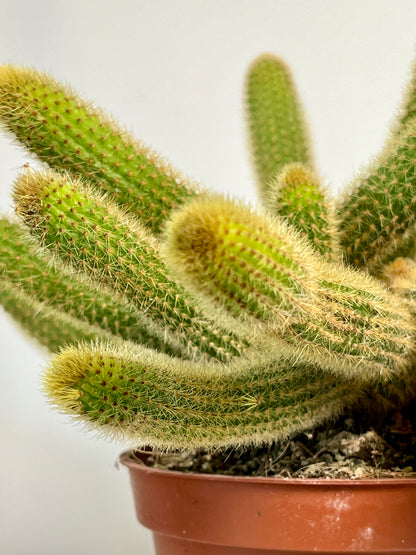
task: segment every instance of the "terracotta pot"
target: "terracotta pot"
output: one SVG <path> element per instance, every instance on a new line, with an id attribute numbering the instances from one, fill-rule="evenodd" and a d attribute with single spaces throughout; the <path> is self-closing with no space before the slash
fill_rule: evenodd
<path id="1" fill-rule="evenodd" d="M 185 473 L 156 469 L 145 466 L 146 453 L 140 454 L 140 458 L 130 452 L 121 455 L 121 462 L 129 468 L 138 520 L 153 531 L 156 555 L 284 555 L 363 553 L 382 554 L 416 553 L 416 479 L 350 480 L 315 480 L 236 477 Z"/>

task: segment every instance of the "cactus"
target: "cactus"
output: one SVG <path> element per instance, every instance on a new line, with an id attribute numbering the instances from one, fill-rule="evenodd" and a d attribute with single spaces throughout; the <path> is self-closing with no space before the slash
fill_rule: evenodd
<path id="1" fill-rule="evenodd" d="M 399 373 L 410 364 L 415 327 L 403 303 L 369 276 L 362 275 L 340 265 L 328 264 L 317 256 L 300 239 L 294 240 L 293 231 L 281 222 L 267 218 L 267 214 L 258 215 L 246 207 L 221 199 L 195 201 L 172 218 L 169 226 L 166 252 L 170 265 L 194 293 L 202 292 L 234 314 L 239 311 L 263 324 L 262 330 L 287 344 L 296 359 L 338 372 L 347 372 L 364 381 L 385 375 Z M 287 351 L 288 346 L 280 344 L 279 348 Z"/>
<path id="2" fill-rule="evenodd" d="M 4 277 L 0 283 L 0 301 L 5 310 L 12 315 L 19 325 L 42 345 L 51 351 L 57 351 L 64 346 L 84 340 L 95 341 L 100 339 L 109 340 L 112 336 L 97 326 L 93 326 L 66 313 L 50 307 L 36 300 L 25 292 L 22 287 L 11 282 L 11 281 Z"/>
<path id="3" fill-rule="evenodd" d="M 78 266 L 96 280 L 106 284 L 133 304 L 137 310 L 156 324 L 166 337 L 166 343 L 179 343 L 190 355 L 194 353 L 205 354 L 219 360 L 238 355 L 244 346 L 235 335 L 218 327 L 200 314 L 197 307 L 182 288 L 170 278 L 158 252 L 157 241 L 133 218 L 126 215 L 113 203 L 68 177 L 50 172 L 25 172 L 17 182 L 15 187 L 16 211 L 38 236 L 43 245 L 52 249 L 65 261 Z"/>
<path id="4" fill-rule="evenodd" d="M 385 267 L 383 276 L 384 280 L 391 290 L 403 298 L 412 314 L 416 315 L 416 263 L 413 259 L 399 257 L 389 265 Z"/>
<path id="5" fill-rule="evenodd" d="M 337 224 L 335 220 L 334 207 L 318 176 L 302 164 L 298 163 L 292 163 L 285 166 L 278 173 L 275 180 L 271 182 L 266 200 L 269 211 L 283 218 L 292 226 L 299 230 L 303 236 L 308 238 L 316 251 L 320 253 L 329 261 L 340 259 L 340 249 Z"/>
<path id="6" fill-rule="evenodd" d="M 143 224 L 156 232 L 168 217 L 171 210 L 193 196 L 197 194 L 197 186 L 187 179 L 141 142 L 135 139 L 111 118 L 73 92 L 71 88 L 64 86 L 46 74 L 26 68 L 5 65 L 0 70 L 0 117 L 3 127 L 32 152 L 52 168 L 69 172 L 76 176 L 86 177 L 90 183 L 110 194 L 121 204 L 140 218 Z"/>
<path id="7" fill-rule="evenodd" d="M 403 99 L 398 111 L 392 130 L 392 136 L 398 135 L 401 131 L 408 121 L 412 120 L 416 114 L 416 62 L 413 62 L 408 83 L 403 95 Z"/>
<path id="8" fill-rule="evenodd" d="M 267 195 L 270 184 L 277 174 L 287 163 L 302 163 L 308 166 L 313 166 L 311 148 L 306 124 L 290 70 L 281 59 L 271 54 L 264 54 L 256 59 L 249 68 L 246 81 L 247 116 L 249 127 L 249 138 L 260 192 L 263 196 Z"/>
<path id="9" fill-rule="evenodd" d="M 290 73 L 281 59 L 266 54 L 251 64 L 246 83 L 247 116 L 263 208 L 258 210 L 197 188 L 98 110 L 44 73 L 8 65 L 0 69 L 0 122 L 4 129 L 51 167 L 47 170 L 27 170 L 15 181 L 14 200 L 19 223 L 5 217 L 0 222 L 0 303 L 28 330 L 54 353 L 42 379 L 52 405 L 112 437 L 165 449 L 210 449 L 268 444 L 320 424 L 353 406 L 398 406 L 416 395 L 415 343 L 416 339 L 416 263 L 397 257 L 407 255 L 414 232 L 416 125 L 409 93 L 397 131 L 375 163 L 353 183 L 348 193 L 335 205 L 314 171 L 306 125 Z"/>
<path id="10" fill-rule="evenodd" d="M 257 356 L 255 361 L 239 361 L 228 366 L 206 365 L 175 359 L 150 350 L 98 345 L 69 348 L 54 357 L 44 376 L 44 387 L 49 396 L 58 407 L 114 438 L 136 442 L 138 438 L 161 449 L 182 449 L 186 446 L 216 448 L 232 444 L 241 447 L 248 444 L 262 444 L 285 438 L 296 430 L 303 430 L 339 413 L 347 404 L 356 402 L 358 388 L 326 374 L 316 367 L 293 363 L 282 358 L 266 361 Z"/>
<path id="11" fill-rule="evenodd" d="M 358 178 L 340 205 L 339 212 L 340 216 L 341 242 L 348 262 L 358 267 L 364 267 L 376 275 L 382 274 L 382 269 L 397 257 L 407 255 L 415 233 L 416 205 L 414 190 L 416 135 L 416 120 L 410 119 L 398 137 L 393 140 L 381 159 L 373 163 L 371 167 Z"/>
<path id="12" fill-rule="evenodd" d="M 341 233 L 341 243 L 348 262 L 358 267 L 363 267 L 383 280 L 384 267 L 393 262 L 395 258 L 413 256 L 415 252 L 415 200 L 413 195 L 415 134 L 415 110 L 416 88 L 415 67 L 414 67 L 395 121 L 380 154 L 374 159 L 370 165 L 359 173 L 345 194 L 338 207 Z"/>
<path id="13" fill-rule="evenodd" d="M 47 252 L 42 252 L 40 247 L 20 225 L 6 218 L 0 218 L 0 274 L 4 280 L 20 288 L 23 295 L 37 303 L 43 303 L 48 306 L 48 314 L 52 308 L 73 318 L 74 324 L 77 319 L 81 329 L 85 328 L 84 322 L 98 328 L 107 335 L 137 342 L 170 354 L 181 353 L 176 342 L 166 343 L 163 330 L 152 328 L 147 318 L 113 291 L 107 290 L 100 284 L 84 278 L 78 273 L 65 271 L 59 261 L 49 256 Z M 78 339 L 82 339 L 82 331 L 80 331 Z M 47 340 L 42 342 L 48 344 Z"/>

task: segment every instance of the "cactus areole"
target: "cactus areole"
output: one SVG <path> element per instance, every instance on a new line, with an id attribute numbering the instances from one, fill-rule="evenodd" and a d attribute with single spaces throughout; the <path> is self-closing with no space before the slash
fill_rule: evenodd
<path id="1" fill-rule="evenodd" d="M 416 230 L 416 83 L 412 77 L 393 129 L 379 155 L 359 173 L 339 199 L 333 198 L 315 167 L 305 116 L 290 72 L 283 60 L 266 53 L 251 63 L 244 85 L 250 149 L 261 203 L 257 209 L 197 185 L 99 109 L 45 73 L 22 66 L 0 66 L 0 127 L 43 163 L 41 171 L 27 168 L 17 177 L 13 190 L 15 215 L 0 218 L 0 301 L 6 311 L 52 353 L 41 382 L 50 404 L 103 435 L 128 443 L 135 449 L 149 446 L 164 453 L 232 450 L 242 453 L 283 442 L 351 413 L 378 414 L 401 410 L 416 400 L 416 264 L 413 259 Z M 408 480 L 407 512 L 389 531 L 387 544 L 381 539 L 382 527 L 366 517 L 361 528 L 330 511 L 331 518 L 349 526 L 353 536 L 339 532 L 339 552 L 416 552 L 415 527 L 406 523 L 416 521 L 416 482 Z M 285 539 L 275 526 L 277 545 L 225 543 L 230 554 L 285 553 L 285 549 L 301 553 L 334 550 L 333 544 L 317 541 L 298 547 Z M 155 540 L 164 554 L 183 553 L 185 539 L 169 528 L 166 541 L 156 529 Z M 240 529 L 245 530 L 265 515 L 254 493 Z M 211 546 L 218 541 L 196 534 L 197 545 L 211 545 L 209 554 L 224 553 Z M 147 470 L 129 454 L 122 462 L 150 476 Z M 346 494 L 355 508 L 365 484 Z M 327 503 L 345 502 L 338 491 Z M 398 481 L 391 498 L 403 495 Z M 266 518 L 291 520 L 281 513 Z M 313 521 L 318 531 L 322 529 L 317 515 Z"/>

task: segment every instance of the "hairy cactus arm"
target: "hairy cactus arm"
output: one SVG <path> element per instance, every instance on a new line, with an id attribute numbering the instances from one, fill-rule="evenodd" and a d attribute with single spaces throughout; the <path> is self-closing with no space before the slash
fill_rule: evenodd
<path id="1" fill-rule="evenodd" d="M 310 320 L 305 326 L 294 323 L 291 329 L 294 336 L 287 341 L 296 345 L 298 335 L 305 350 L 304 356 L 333 371 L 353 377 L 364 382 L 385 382 L 398 377 L 404 380 L 410 379 L 415 348 L 415 323 L 405 302 L 371 277 L 339 264 L 322 265 L 322 272 L 318 280 L 325 315 L 323 319 Z"/>
<path id="2" fill-rule="evenodd" d="M 233 333 L 221 328 L 203 314 L 180 284 L 170 277 L 159 253 L 159 245 L 155 238 L 133 218 L 129 217 L 111 201 L 85 187 L 79 182 L 50 171 L 46 172 L 25 172 L 15 186 L 16 210 L 44 246 L 51 249 L 63 260 L 72 264 L 124 297 L 157 326 L 163 326 L 168 344 L 170 335 L 173 342 L 182 346 L 190 356 L 208 356 L 220 361 L 241 355 L 247 345 Z"/>
<path id="3" fill-rule="evenodd" d="M 412 315 L 416 318 L 416 262 L 408 258 L 399 257 L 383 269 L 381 277 L 391 290 L 403 299 Z M 378 385 L 374 392 L 379 403 L 388 407 L 402 405 L 403 405 L 416 397 L 416 371 L 415 360 L 413 359 L 411 368 L 408 376 L 404 379 L 400 376 L 388 382 L 384 383 Z"/>
<path id="4" fill-rule="evenodd" d="M 309 138 L 307 128 L 298 96 L 289 69 L 281 59 L 271 54 L 264 54 L 255 60 L 249 69 L 246 80 L 246 108 L 249 131 L 250 144 L 261 194 L 265 195 L 269 188 L 270 183 L 282 167 L 289 163 L 299 162 L 311 167 L 313 165 Z"/>
<path id="5" fill-rule="evenodd" d="M 400 134 L 406 124 L 416 116 L 416 58 L 413 62 L 407 84 L 405 88 L 402 101 L 398 111 L 395 123 L 393 126 L 392 133 L 394 135 Z"/>
<path id="6" fill-rule="evenodd" d="M 89 324 L 65 313 L 33 299 L 20 286 L 3 277 L 0 281 L 0 303 L 19 325 L 22 329 L 53 353 L 66 345 L 83 341 L 111 340 L 117 341 L 116 337 L 98 327 Z"/>
<path id="7" fill-rule="evenodd" d="M 167 239 L 164 254 L 168 264 L 175 270 L 182 281 L 196 293 L 203 291 L 234 316 L 242 318 L 255 318 L 262 321 L 272 320 L 284 326 L 288 319 L 301 319 L 317 309 L 311 276 L 317 272 L 312 250 L 306 241 L 298 241 L 299 236 L 282 222 L 256 214 L 245 206 L 214 195 L 200 203 L 192 203 L 186 209 L 176 213 L 167 226 Z"/>
<path id="8" fill-rule="evenodd" d="M 301 235 L 308 239 L 316 251 L 323 255 L 328 260 L 335 260 L 340 258 L 340 250 L 337 223 L 335 219 L 335 207 L 330 201 L 329 194 L 324 188 L 318 176 L 303 164 L 293 163 L 283 167 L 274 180 L 271 181 L 268 194 L 266 195 L 267 207 L 272 213 L 281 216 L 292 226 L 301 232 Z"/>
<path id="9" fill-rule="evenodd" d="M 358 176 L 340 203 L 338 210 L 341 235 L 341 244 L 346 258 L 349 263 L 358 267 L 366 267 L 373 274 L 380 275 L 384 267 L 398 257 L 407 255 L 416 233 L 416 120 L 409 120 L 400 133 L 389 145 L 380 158 Z"/>
<path id="10" fill-rule="evenodd" d="M 357 387 L 325 374 L 318 369 L 277 358 L 273 361 L 227 367 L 220 365 L 209 366 L 186 362 L 145 350 L 101 346 L 70 347 L 53 358 L 43 380 L 45 390 L 53 405 L 113 438 L 127 440 L 136 446 L 149 444 L 156 448 L 179 449 L 214 448 L 270 443 L 333 417 L 357 399 Z"/>
<path id="11" fill-rule="evenodd" d="M 87 177 L 91 183 L 109 193 L 120 203 L 138 216 L 144 225 L 157 232 L 169 216 L 171 210 L 197 194 L 197 187 L 172 167 L 148 147 L 134 138 L 111 118 L 84 100 L 70 89 L 44 73 L 24 67 L 7 65 L 0 67 L 0 122 L 4 129 L 13 135 L 17 140 L 51 167 L 60 170 L 65 170 L 75 176 Z"/>
<path id="12" fill-rule="evenodd" d="M 404 298 L 409 308 L 413 315 L 416 315 L 416 263 L 414 260 L 407 258 L 399 257 L 386 267 L 384 269 L 382 277 L 389 287 L 393 291 L 403 298 Z"/>
<path id="13" fill-rule="evenodd" d="M 4 216 L 0 221 L 0 279 L 7 279 L 21 288 L 24 293 L 36 302 L 44 303 L 50 307 L 120 338 L 137 342 L 164 352 L 180 354 L 179 346 L 174 343 L 165 343 L 164 330 L 155 328 L 147 318 L 119 295 L 98 283 L 88 279 L 73 268 L 63 267 L 59 260 L 48 255 L 20 224 Z"/>
<path id="14" fill-rule="evenodd" d="M 316 364 L 331 371 L 366 381 L 378 380 L 407 371 L 414 346 L 415 327 L 409 311 L 402 301 L 371 277 L 343 266 L 327 263 L 283 223 L 272 219 L 265 214 L 257 214 L 249 208 L 217 197 L 195 201 L 175 215 L 167 228 L 166 259 L 172 270 L 195 294 L 252 323 L 281 341 L 276 347 L 305 362 Z"/>

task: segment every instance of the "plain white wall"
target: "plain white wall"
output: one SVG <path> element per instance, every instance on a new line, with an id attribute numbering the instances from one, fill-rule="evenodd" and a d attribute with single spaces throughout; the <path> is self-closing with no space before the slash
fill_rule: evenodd
<path id="1" fill-rule="evenodd" d="M 416 3 L 412 0 L 180 0 L 119 0 L 110 3 L 97 0 L 50 1 L 0 0 L 0 63 L 20 63 L 48 71 L 107 109 L 136 134 L 171 160 L 176 166 L 209 187 L 254 200 L 253 176 L 248 165 L 242 103 L 242 83 L 247 64 L 261 52 L 271 51 L 284 56 L 293 69 L 311 125 L 319 169 L 334 191 L 341 189 L 353 175 L 380 147 L 405 83 L 416 46 Z M 1 434 L 0 481 L 0 553 L 7 555 L 127 555 L 152 553 L 151 535 L 136 523 L 126 470 L 117 471 L 114 465 L 121 447 L 82 433 L 69 420 L 48 408 L 39 389 L 39 375 L 47 356 L 18 332 L 6 315 L 0 311 L 1 336 L 0 409 Z M 10 185 L 28 156 L 0 136 L 0 205 L 3 212 L 10 210 Z"/>

